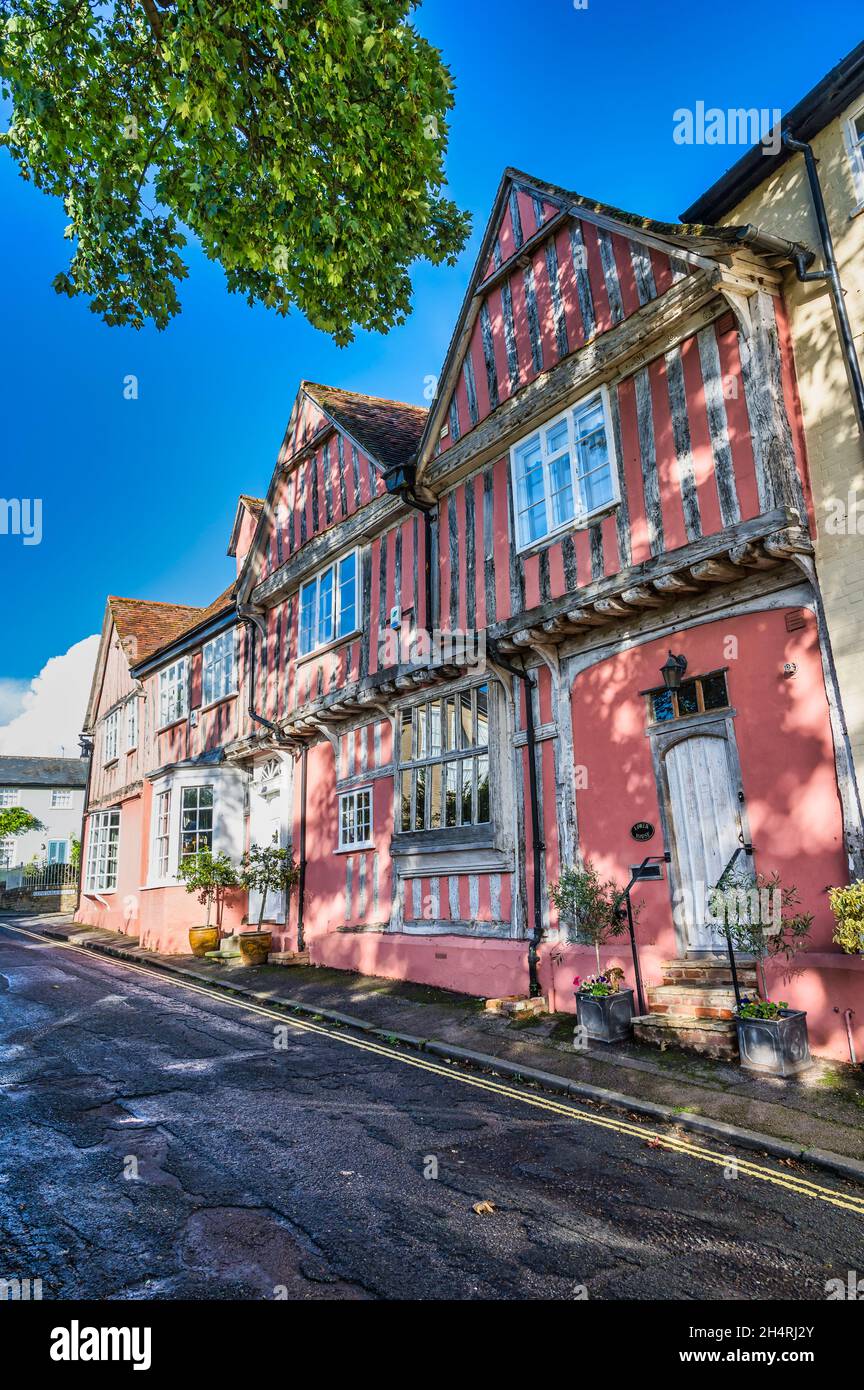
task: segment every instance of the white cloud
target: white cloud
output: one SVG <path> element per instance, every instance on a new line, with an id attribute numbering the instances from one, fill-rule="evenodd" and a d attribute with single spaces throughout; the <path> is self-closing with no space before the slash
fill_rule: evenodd
<path id="1" fill-rule="evenodd" d="M 75 644 L 64 654 L 51 658 L 30 684 L 0 678 L 0 718 L 9 721 L 0 725 L 0 755 L 77 756 L 79 752 L 78 737 L 82 727 L 99 644 L 99 635 L 92 635 Z"/>

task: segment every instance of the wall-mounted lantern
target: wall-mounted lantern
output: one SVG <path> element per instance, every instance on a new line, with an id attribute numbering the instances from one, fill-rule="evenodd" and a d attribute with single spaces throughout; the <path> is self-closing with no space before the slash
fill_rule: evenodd
<path id="1" fill-rule="evenodd" d="M 687 658 L 683 655 L 674 655 L 670 649 L 667 661 L 661 666 L 661 672 L 666 689 L 672 691 L 680 688 L 682 677 L 687 668 Z"/>

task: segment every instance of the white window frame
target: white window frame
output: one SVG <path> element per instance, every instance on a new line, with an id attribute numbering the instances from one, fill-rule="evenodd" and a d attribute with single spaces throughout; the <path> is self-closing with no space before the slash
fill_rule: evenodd
<path id="1" fill-rule="evenodd" d="M 6 809 L 20 805 L 20 789 L 12 787 L 0 787 L 0 808 Z"/>
<path id="2" fill-rule="evenodd" d="M 856 120 L 864 116 L 864 102 L 860 102 L 850 113 L 844 123 L 844 135 L 847 153 L 850 163 L 855 193 L 857 200 L 856 212 L 864 209 L 864 136 L 858 137 L 855 127 Z"/>
<path id="3" fill-rule="evenodd" d="M 178 862 L 206 849 L 213 853 L 216 809 L 216 787 L 213 781 L 182 785 L 180 791 L 180 835 L 178 849 Z M 210 826 L 202 828 L 198 822 L 194 831 L 185 830 L 184 815 L 193 809 L 199 818 L 201 812 L 209 810 Z M 194 834 L 196 839 L 195 847 L 184 854 L 183 843 L 186 834 Z M 210 808 L 200 806 L 201 794 L 206 791 L 210 793 Z M 188 793 L 195 793 L 195 807 L 187 807 L 186 802 Z M 207 844 L 202 846 L 200 842 L 202 838 L 208 840 Z"/>
<path id="4" fill-rule="evenodd" d="M 137 748 L 139 733 L 138 726 L 139 722 L 138 697 L 136 696 L 127 702 L 125 727 L 126 751 L 130 752 Z"/>
<path id="5" fill-rule="evenodd" d="M 350 852 L 374 848 L 374 787 L 371 784 L 339 794 L 338 852 Z M 358 825 L 360 821 L 359 809 L 361 802 L 365 804 L 368 814 L 368 836 L 363 839 L 356 838 Z M 346 819 L 345 810 L 348 810 L 352 838 L 346 838 Z M 363 820 L 367 820 L 367 814 L 363 814 Z"/>
<path id="6" fill-rule="evenodd" d="M 361 616 L 360 612 L 361 596 L 361 553 L 358 547 L 341 555 L 335 560 L 305 580 L 300 586 L 298 593 L 298 657 L 302 659 L 322 649 L 350 638 L 360 631 Z M 339 572 L 341 564 L 353 557 L 354 561 L 354 622 L 352 626 L 343 630 L 343 618 Z M 330 572 L 333 576 L 331 606 L 332 634 L 328 637 L 319 641 L 318 632 L 320 613 L 320 585 Z M 311 646 L 303 648 L 303 594 L 314 585 L 315 595 L 313 613 L 313 631 Z"/>
<path id="7" fill-rule="evenodd" d="M 516 441 L 510 450 L 510 479 L 517 552 L 522 553 L 544 548 L 555 538 L 574 530 L 583 529 L 593 518 L 605 514 L 620 503 L 618 460 L 612 423 L 608 387 L 602 386 L 570 404 L 565 410 L 546 420 Z M 550 464 L 554 459 L 547 454 L 546 439 L 548 432 L 565 420 L 568 427 L 568 449 L 570 461 L 570 477 L 575 509 L 574 516 L 555 526 L 550 526 L 542 536 L 523 539 L 519 505 L 519 479 L 517 457 L 519 451 L 536 438 L 540 440 L 544 485 L 544 496 L 548 523 L 551 494 Z M 602 404 L 608 463 L 612 492 L 611 497 L 593 509 L 581 507 L 580 480 L 574 470 L 575 446 L 573 423 L 575 414 L 598 401 Z"/>
<path id="8" fill-rule="evenodd" d="M 179 658 L 159 672 L 158 698 L 159 702 L 159 729 L 165 729 L 187 717 L 189 712 L 188 658 L 184 656 Z"/>
<path id="9" fill-rule="evenodd" d="M 105 717 L 103 724 L 102 743 L 103 765 L 108 765 L 118 759 L 119 753 L 119 710 L 116 709 Z"/>
<path id="10" fill-rule="evenodd" d="M 195 768 L 174 767 L 152 781 L 153 794 L 150 809 L 148 836 L 149 849 L 147 878 L 145 888 L 149 890 L 176 885 L 181 843 L 183 791 L 187 788 L 204 785 L 213 786 L 213 833 L 212 846 L 214 855 L 225 852 L 235 865 L 239 863 L 245 847 L 245 826 L 244 801 L 248 788 L 246 773 L 239 768 L 214 766 Z M 166 873 L 164 861 L 158 863 L 159 795 L 170 791 L 168 806 L 169 849 Z"/>
<path id="11" fill-rule="evenodd" d="M 0 839 L 0 869 L 7 869 L 13 867 L 15 858 L 15 853 L 17 846 L 17 841 L 15 837 Z"/>
<path id="12" fill-rule="evenodd" d="M 169 876 L 171 857 L 171 816 L 172 788 L 168 786 L 155 793 L 153 804 L 154 808 L 153 815 L 154 832 L 153 841 L 153 876 L 160 881 L 166 880 Z"/>
<path id="13" fill-rule="evenodd" d="M 116 809 L 91 814 L 88 819 L 87 839 L 88 843 L 85 890 L 89 894 L 110 893 L 116 891 L 118 874 L 120 826 L 121 812 Z"/>
<path id="14" fill-rule="evenodd" d="M 202 650 L 202 703 L 205 708 L 237 693 L 237 665 L 236 628 L 233 627 L 221 633 L 205 644 Z M 219 674 L 219 688 L 208 691 L 208 677 L 215 681 L 215 672 Z M 208 668 L 208 654 L 210 659 Z"/>
<path id="15" fill-rule="evenodd" d="M 51 792 L 51 809 L 71 809 L 73 805 L 73 793 L 72 789 L 60 789 L 54 788 Z"/>

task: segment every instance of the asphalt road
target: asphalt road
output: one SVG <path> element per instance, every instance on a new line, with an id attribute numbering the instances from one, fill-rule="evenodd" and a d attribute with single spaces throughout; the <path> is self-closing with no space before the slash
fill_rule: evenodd
<path id="1" fill-rule="evenodd" d="M 230 1002 L 197 996 L 159 976 L 17 934 L 0 922 L 0 1278 L 41 1278 L 43 1299 L 636 1299 L 825 1299 L 825 1281 L 864 1268 L 864 1191 L 814 1170 L 791 1169 L 742 1150 L 739 1170 L 666 1148 L 633 1118 L 595 1110 L 601 1124 L 579 1119 L 577 1107 L 520 1088 L 483 1089 L 476 1074 L 351 1042 L 349 1034 L 281 1025 Z M 825 1193 L 806 1196 L 781 1184 L 805 1180 Z M 777 1183 L 747 1173 L 754 1162 Z M 475 1214 L 474 1203 L 492 1202 L 491 1214 Z"/>

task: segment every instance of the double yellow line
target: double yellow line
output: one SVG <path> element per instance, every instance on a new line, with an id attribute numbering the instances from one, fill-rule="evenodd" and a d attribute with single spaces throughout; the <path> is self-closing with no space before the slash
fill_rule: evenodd
<path id="1" fill-rule="evenodd" d="M 450 1064 L 436 1062 L 360 1037 L 214 990 L 148 966 L 104 956 L 102 960 L 154 980 L 305 1032 L 318 1035 L 368 1053 L 443 1077 L 450 1081 L 511 1099 L 567 1120 L 593 1125 L 637 1140 L 652 1147 L 678 1153 L 725 1169 L 734 1164 L 737 1174 L 766 1182 L 806 1197 L 864 1216 L 864 1197 L 823 1186 L 799 1175 L 783 1173 L 735 1155 L 716 1152 L 677 1136 L 667 1135 L 621 1119 L 594 1114 L 542 1094 L 535 1094 L 490 1077 L 471 1074 Z M 54 948 L 85 954 L 91 961 L 95 953 L 89 948 L 62 941 L 0 921 L 1 928 Z"/>

